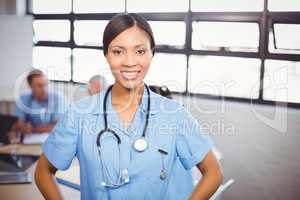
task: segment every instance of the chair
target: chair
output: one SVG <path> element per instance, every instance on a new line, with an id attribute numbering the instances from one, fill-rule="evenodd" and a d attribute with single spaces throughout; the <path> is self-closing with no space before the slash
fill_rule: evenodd
<path id="1" fill-rule="evenodd" d="M 225 184 L 220 185 L 216 192 L 214 194 L 209 200 L 219 200 L 223 192 L 229 188 L 234 182 L 234 180 L 233 179 L 229 179 Z"/>

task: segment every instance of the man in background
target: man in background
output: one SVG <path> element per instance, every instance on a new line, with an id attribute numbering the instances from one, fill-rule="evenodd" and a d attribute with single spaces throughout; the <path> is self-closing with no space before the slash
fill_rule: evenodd
<path id="1" fill-rule="evenodd" d="M 94 75 L 96 76 L 91 77 L 89 81 L 88 90 L 90 96 L 91 94 L 91 96 L 96 94 L 100 92 L 105 89 L 106 89 L 107 85 L 107 81 L 106 80 L 103 76 L 99 75 Z"/>
<path id="2" fill-rule="evenodd" d="M 16 126 L 19 131 L 24 134 L 39 133 L 47 133 L 51 131 L 59 119 L 60 115 L 64 113 L 67 108 L 69 104 L 67 100 L 57 93 L 53 91 L 49 92 L 48 89 L 48 80 L 45 74 L 40 70 L 35 69 L 30 72 L 27 77 L 27 82 L 32 92 L 23 95 L 17 100 L 16 105 L 16 110 L 15 114 L 19 119 Z"/>

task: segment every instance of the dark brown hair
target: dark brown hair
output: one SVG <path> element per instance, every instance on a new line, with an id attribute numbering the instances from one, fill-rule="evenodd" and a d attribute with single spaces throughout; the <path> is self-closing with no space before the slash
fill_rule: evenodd
<path id="1" fill-rule="evenodd" d="M 167 98 L 172 99 L 172 94 L 168 88 L 167 86 L 162 86 L 150 85 L 149 88 L 154 92 L 163 96 Z"/>
<path id="2" fill-rule="evenodd" d="M 31 71 L 30 71 L 28 75 L 27 76 L 27 82 L 30 86 L 33 80 L 33 78 L 40 76 L 44 76 L 45 75 L 41 70 L 35 69 Z"/>
<path id="3" fill-rule="evenodd" d="M 114 16 L 107 25 L 104 31 L 103 38 L 103 51 L 104 55 L 106 55 L 108 51 L 108 47 L 112 40 L 116 37 L 122 32 L 129 28 L 133 27 L 135 25 L 148 34 L 153 55 L 154 55 L 155 51 L 155 43 L 152 30 L 149 24 L 145 18 L 137 14 L 131 13 L 125 13 L 123 14 L 119 14 Z"/>

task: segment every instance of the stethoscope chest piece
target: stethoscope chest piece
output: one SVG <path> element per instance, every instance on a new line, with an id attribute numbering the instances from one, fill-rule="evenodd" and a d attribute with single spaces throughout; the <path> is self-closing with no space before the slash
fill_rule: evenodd
<path id="1" fill-rule="evenodd" d="M 142 152 L 146 150 L 148 146 L 147 141 L 144 137 L 140 137 L 142 138 L 138 138 L 137 141 L 136 139 L 133 145 L 134 149 L 138 152 Z"/>
<path id="2" fill-rule="evenodd" d="M 161 170 L 160 174 L 160 178 L 161 180 L 165 180 L 167 177 L 167 172 L 165 170 Z"/>

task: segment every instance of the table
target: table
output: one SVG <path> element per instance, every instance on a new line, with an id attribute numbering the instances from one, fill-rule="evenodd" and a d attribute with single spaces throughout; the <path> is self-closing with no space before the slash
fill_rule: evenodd
<path id="1" fill-rule="evenodd" d="M 42 200 L 44 199 L 40 192 L 39 191 L 35 183 L 33 178 L 33 180 L 31 184 L 14 184 L 0 185 L 0 198 L 4 200 L 22 200 L 27 199 Z M 0 147 L 0 153 L 10 153 L 13 151 L 17 154 L 36 155 L 40 155 L 41 151 L 41 149 L 40 145 L 11 145 L 7 146 L 4 146 Z M 80 199 L 80 191 L 71 188 L 60 184 L 59 185 L 62 193 L 65 198 L 65 199 L 78 200 Z M 26 171 L 32 174 L 33 177 L 34 172 L 36 167 L 36 163 L 26 170 Z"/>

